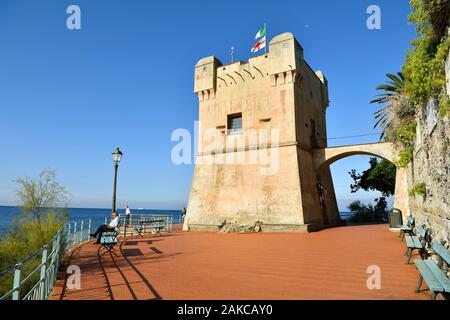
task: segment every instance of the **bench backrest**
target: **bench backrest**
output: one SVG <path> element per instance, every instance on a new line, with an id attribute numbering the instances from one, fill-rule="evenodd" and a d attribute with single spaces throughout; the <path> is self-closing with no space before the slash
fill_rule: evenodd
<path id="1" fill-rule="evenodd" d="M 115 231 L 111 231 L 113 232 L 103 232 L 101 237 L 100 239 L 100 243 L 105 244 L 109 244 L 116 243 L 118 242 L 117 237 L 117 232 Z"/>
<path id="2" fill-rule="evenodd" d="M 418 229 L 418 233 L 421 238 L 426 239 L 427 237 L 428 230 L 426 229 L 422 226 L 418 226 L 417 231 Z"/>
<path id="3" fill-rule="evenodd" d="M 442 258 L 447 264 L 448 265 L 450 265 L 450 252 L 442 245 L 437 241 L 435 239 L 432 243 L 432 250 Z"/>

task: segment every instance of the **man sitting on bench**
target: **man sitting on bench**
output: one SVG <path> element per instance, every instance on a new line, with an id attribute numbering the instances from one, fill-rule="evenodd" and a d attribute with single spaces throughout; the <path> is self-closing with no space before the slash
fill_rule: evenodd
<path id="1" fill-rule="evenodd" d="M 103 232 L 114 231 L 114 229 L 118 226 L 119 218 L 119 217 L 116 212 L 113 212 L 112 214 L 112 218 L 108 225 L 105 224 L 100 226 L 96 231 L 95 233 L 89 235 L 92 236 L 90 237 L 97 238 L 97 241 L 94 243 L 98 244 L 100 243 L 100 239 L 102 235 Z"/>

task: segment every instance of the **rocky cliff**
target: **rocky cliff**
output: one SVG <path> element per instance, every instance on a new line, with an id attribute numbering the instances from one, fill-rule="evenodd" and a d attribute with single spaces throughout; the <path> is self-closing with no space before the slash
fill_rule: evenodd
<path id="1" fill-rule="evenodd" d="M 444 241 L 450 246 L 450 181 L 449 177 L 450 173 L 450 122 L 449 117 L 442 117 L 438 116 L 438 104 L 436 100 L 430 99 L 425 109 L 421 110 L 417 115 L 417 132 L 414 151 L 414 158 L 412 162 L 408 167 L 408 186 L 410 193 L 409 201 L 411 212 L 416 219 L 416 225 L 423 224 L 430 228 L 433 239 Z M 421 192 L 410 192 L 415 188 L 421 190 Z"/>

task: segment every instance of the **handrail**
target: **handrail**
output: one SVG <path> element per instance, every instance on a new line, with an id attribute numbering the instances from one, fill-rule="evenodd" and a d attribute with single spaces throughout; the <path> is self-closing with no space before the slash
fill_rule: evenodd
<path id="1" fill-rule="evenodd" d="M 89 239 L 89 235 L 91 226 L 91 220 L 89 218 L 88 229 L 83 229 L 83 220 L 81 220 L 79 229 L 77 230 L 77 221 L 67 223 L 57 231 L 56 235 L 46 244 L 23 260 L 8 268 L 0 273 L 0 277 L 12 276 L 12 288 L 0 296 L 0 300 L 4 300 L 8 299 L 17 300 L 21 299 L 42 300 L 48 299 L 51 292 L 56 281 L 57 271 L 59 267 L 61 256 L 78 244 Z M 32 285 L 31 289 L 21 297 L 21 292 L 25 284 L 37 275 L 40 270 L 40 276 L 38 281 Z M 27 270 L 26 274 L 22 274 L 27 263 L 39 258 L 42 260 L 30 270 Z"/>
<path id="2" fill-rule="evenodd" d="M 63 255 L 82 242 L 88 241 L 91 233 L 92 223 L 93 219 L 88 219 L 87 224 L 82 220 L 78 220 L 70 221 L 63 226 L 49 242 L 23 260 L 8 268 L 0 272 L 0 277 L 12 276 L 12 288 L 0 296 L 0 300 L 5 300 L 9 299 L 16 300 L 22 299 L 27 300 L 46 300 L 50 295 L 55 284 L 59 266 Z M 135 214 L 130 217 L 130 221 L 127 221 L 127 216 L 119 216 L 119 221 L 123 220 L 124 232 L 123 236 L 126 236 L 126 226 L 132 225 L 133 218 L 139 221 L 150 219 L 165 219 L 165 225 L 164 231 L 172 232 L 172 215 L 142 214 Z M 33 284 L 31 288 L 28 292 L 21 294 L 24 286 L 33 276 L 37 275 L 40 270 L 39 280 Z M 41 260 L 36 267 L 24 274 L 24 266 L 31 261 L 40 257 Z M 107 218 L 105 218 L 105 223 L 107 222 Z"/>

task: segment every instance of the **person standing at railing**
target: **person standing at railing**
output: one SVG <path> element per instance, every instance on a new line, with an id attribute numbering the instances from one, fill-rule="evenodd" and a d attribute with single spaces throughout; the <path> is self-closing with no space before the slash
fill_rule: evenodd
<path id="1" fill-rule="evenodd" d="M 94 243 L 100 243 L 100 239 L 102 235 L 103 232 L 113 231 L 118 225 L 119 219 L 119 217 L 116 212 L 113 212 L 111 221 L 107 224 L 102 225 L 97 229 L 95 233 L 89 235 L 93 238 L 97 238 L 97 241 Z"/>
<path id="2" fill-rule="evenodd" d="M 129 225 L 130 223 L 131 215 L 131 211 L 128 205 L 126 205 L 125 213 L 126 215 L 126 224 Z"/>
<path id="3" fill-rule="evenodd" d="M 181 224 L 183 224 L 185 219 L 186 213 L 187 211 L 185 207 L 184 207 L 181 213 Z"/>

